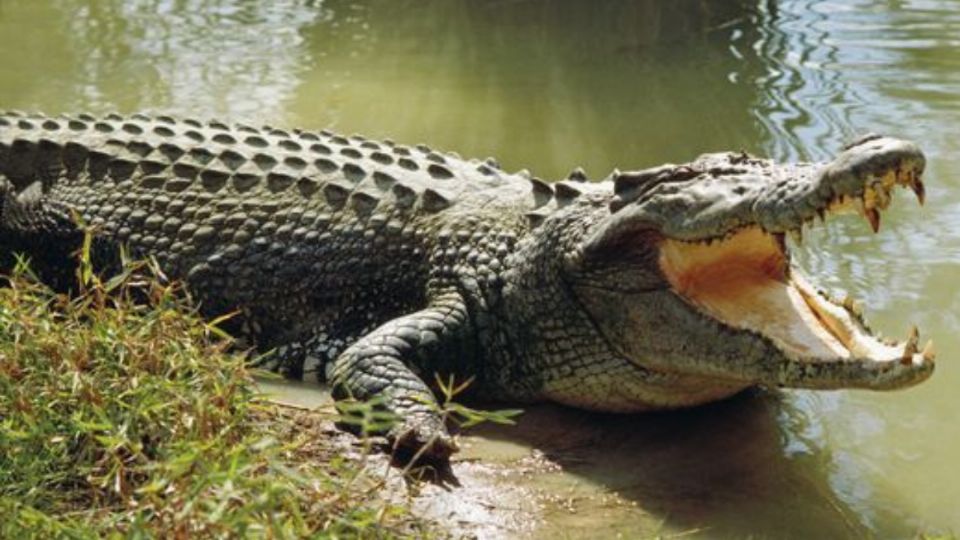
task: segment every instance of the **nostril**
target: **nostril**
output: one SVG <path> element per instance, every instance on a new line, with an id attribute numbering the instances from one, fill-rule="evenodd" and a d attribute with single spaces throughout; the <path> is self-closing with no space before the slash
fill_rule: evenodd
<path id="1" fill-rule="evenodd" d="M 857 137 L 843 147 L 844 152 L 845 151 L 872 141 L 879 139 L 883 137 L 882 135 L 876 133 L 870 132 L 871 133 L 864 134 Z"/>

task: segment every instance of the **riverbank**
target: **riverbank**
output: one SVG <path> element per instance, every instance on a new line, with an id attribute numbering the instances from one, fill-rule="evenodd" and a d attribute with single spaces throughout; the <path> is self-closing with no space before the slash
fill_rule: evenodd
<path id="1" fill-rule="evenodd" d="M 340 537 L 443 536 L 436 527 L 412 515 L 402 497 L 383 497 L 386 475 L 376 474 L 367 461 L 370 445 L 334 429 L 333 414 L 279 406 L 264 399 L 242 358 L 227 352 L 230 341 L 215 325 L 200 321 L 176 287 L 143 278 L 142 266 L 104 283 L 86 270 L 81 295 L 56 295 L 22 270 L 0 291 L 0 512 L 0 538 L 71 538 L 130 537 L 191 538 L 228 536 L 290 538 L 320 535 Z"/>

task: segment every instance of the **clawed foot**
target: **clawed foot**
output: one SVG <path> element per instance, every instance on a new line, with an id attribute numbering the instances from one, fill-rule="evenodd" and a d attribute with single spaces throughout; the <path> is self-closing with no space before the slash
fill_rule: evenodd
<path id="1" fill-rule="evenodd" d="M 450 435 L 440 417 L 432 414 L 415 414 L 407 417 L 387 433 L 387 437 L 395 453 L 402 454 L 413 460 L 446 460 L 459 449 L 454 437 Z"/>
<path id="2" fill-rule="evenodd" d="M 440 416 L 426 412 L 407 413 L 401 416 L 400 421 L 386 431 L 378 434 L 386 439 L 383 445 L 386 452 L 392 454 L 402 462 L 425 462 L 448 461 L 450 456 L 459 450 L 455 438 L 450 435 Z M 361 435 L 359 423 L 341 420 L 336 423 L 340 429 Z"/>

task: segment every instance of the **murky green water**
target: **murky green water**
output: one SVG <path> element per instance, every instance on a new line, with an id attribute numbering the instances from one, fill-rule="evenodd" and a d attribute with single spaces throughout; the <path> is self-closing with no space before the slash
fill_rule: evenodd
<path id="1" fill-rule="evenodd" d="M 569 464 L 555 489 L 611 493 L 629 502 L 625 508 L 549 514 L 557 530 L 575 536 L 650 531 L 634 523 L 639 513 L 663 523 L 662 532 L 698 530 L 705 536 L 905 537 L 920 531 L 960 531 L 960 372 L 956 366 L 960 337 L 960 157 L 960 0 L 534 2 L 514 0 L 253 1 L 233 0 L 0 0 L 0 107 L 59 112 L 157 111 L 260 123 L 334 129 L 433 145 L 473 156 L 496 155 L 507 168 L 528 167 L 544 177 L 556 177 L 581 164 L 591 175 L 688 159 L 703 151 L 741 148 L 783 159 L 826 158 L 857 132 L 875 131 L 917 139 L 929 154 L 928 203 L 922 210 L 903 196 L 885 216 L 881 233 L 873 237 L 861 220 L 837 221 L 808 235 L 800 260 L 817 281 L 864 299 L 875 327 L 900 335 L 914 322 L 935 339 L 942 359 L 934 379 L 918 388 L 894 394 L 792 392 L 781 401 L 756 397 L 682 414 L 616 418 L 552 411 L 534 413 L 543 422 L 589 426 L 588 447 L 556 448 L 565 431 L 555 427 L 551 439 L 517 435 L 525 444 L 552 446 Z M 610 460 L 598 459 L 596 447 L 617 447 Z"/>

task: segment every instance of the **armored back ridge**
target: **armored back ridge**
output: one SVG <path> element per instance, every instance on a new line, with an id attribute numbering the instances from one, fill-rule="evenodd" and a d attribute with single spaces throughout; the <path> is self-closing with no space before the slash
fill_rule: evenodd
<path id="1" fill-rule="evenodd" d="M 338 398 L 379 396 L 405 420 L 387 435 L 403 446 L 428 445 L 434 454 L 444 457 L 456 447 L 440 420 L 428 385 L 434 372 L 476 378 L 471 389 L 482 396 L 516 400 L 551 399 L 594 409 L 627 411 L 691 405 L 724 397 L 754 384 L 824 387 L 855 386 L 896 387 L 920 381 L 932 371 L 932 351 L 919 352 L 915 343 L 880 343 L 842 303 L 813 299 L 817 291 L 792 279 L 782 234 L 802 228 L 808 217 L 860 200 L 864 215 L 877 222 L 897 184 L 921 190 L 922 155 L 911 143 L 877 138 L 849 148 L 831 164 L 784 166 L 738 154 L 709 155 L 688 164 L 612 175 L 604 182 L 589 183 L 581 170 L 552 185 L 525 173 L 507 174 L 493 161 L 466 160 L 432 150 L 333 134 L 174 119 L 164 116 L 51 117 L 8 113 L 0 115 L 0 265 L 8 271 L 16 253 L 28 254 L 37 272 L 57 287 L 70 285 L 72 255 L 88 228 L 105 262 L 123 245 L 136 256 L 154 256 L 167 275 L 184 281 L 208 317 L 240 310 L 232 331 L 268 355 L 267 364 L 292 376 L 329 379 Z M 819 317 L 826 329 L 810 326 L 811 345 L 793 343 L 729 299 L 719 300 L 708 290 L 712 278 L 750 291 L 771 291 L 771 309 L 795 310 L 807 326 Z M 780 270 L 749 272 L 750 284 L 724 278 L 730 259 Z M 718 243 L 729 243 L 729 252 L 709 252 Z"/>

